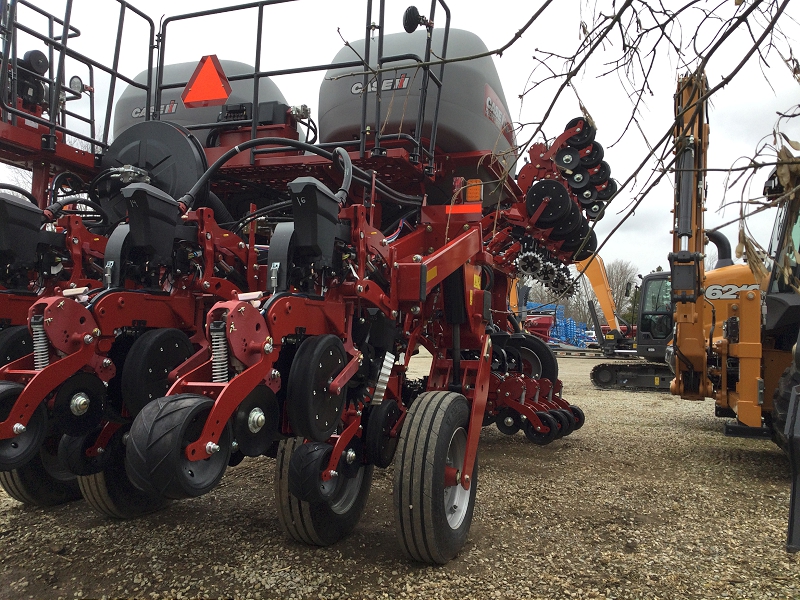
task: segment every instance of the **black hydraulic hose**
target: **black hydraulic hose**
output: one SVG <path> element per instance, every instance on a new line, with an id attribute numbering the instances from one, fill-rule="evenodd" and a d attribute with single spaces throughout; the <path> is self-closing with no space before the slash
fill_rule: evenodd
<path id="1" fill-rule="evenodd" d="M 189 210 L 192 206 L 196 197 L 209 182 L 212 176 L 226 163 L 232 158 L 243 151 L 261 145 L 272 144 L 294 148 L 316 154 L 333 161 L 334 154 L 310 144 L 284 138 L 266 137 L 246 141 L 230 149 L 212 164 L 194 185 L 179 201 Z M 376 186 L 384 192 L 388 199 L 400 204 L 410 204 L 421 205 L 422 198 L 415 196 L 409 196 L 399 193 L 376 181 Z M 363 180 L 367 181 L 370 187 L 372 183 L 370 174 L 357 167 L 353 167 L 354 179 L 363 185 Z M 384 188 L 390 192 L 386 193 Z"/>
<path id="2" fill-rule="evenodd" d="M 342 147 L 336 147 L 333 152 L 333 161 L 335 166 L 343 175 L 343 183 L 335 195 L 342 204 L 346 201 L 353 178 L 353 169 L 352 162 L 347 152 Z"/>
<path id="3" fill-rule="evenodd" d="M 520 324 L 516 317 L 513 313 L 508 313 L 508 321 L 510 322 L 515 333 L 522 333 L 522 329 Z"/>
<path id="4" fill-rule="evenodd" d="M 398 225 L 403 221 L 417 214 L 418 209 L 413 209 L 404 213 L 392 221 L 392 223 L 381 232 L 386 236 L 390 234 L 397 229 Z"/>
<path id="5" fill-rule="evenodd" d="M 212 192 L 210 192 L 204 201 L 204 205 L 214 211 L 215 219 L 218 224 L 227 223 L 233 222 L 234 218 L 217 195 Z"/>
<path id="6" fill-rule="evenodd" d="M 10 184 L 0 183 L 0 189 L 6 189 L 22 195 L 31 202 L 38 207 L 38 202 L 31 192 L 28 191 L 21 187 Z"/>

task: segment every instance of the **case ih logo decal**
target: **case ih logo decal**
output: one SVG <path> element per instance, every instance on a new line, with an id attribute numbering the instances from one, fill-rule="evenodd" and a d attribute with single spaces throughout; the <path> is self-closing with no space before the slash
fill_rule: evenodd
<path id="1" fill-rule="evenodd" d="M 167 104 L 162 104 L 160 108 L 160 115 L 173 114 L 177 112 L 178 105 L 174 99 Z M 132 118 L 141 118 L 145 116 L 145 107 L 138 107 L 134 108 L 131 114 Z"/>
<path id="2" fill-rule="evenodd" d="M 408 88 L 411 79 L 404 72 L 399 78 L 393 79 L 385 79 L 382 81 L 381 90 L 383 91 L 400 90 Z M 355 95 L 360 95 L 364 89 L 363 82 L 357 82 L 352 85 L 351 89 L 351 93 Z M 371 93 L 377 91 L 377 81 L 372 81 L 369 85 L 367 91 Z"/>
<path id="3" fill-rule="evenodd" d="M 514 145 L 514 137 L 510 119 L 501 100 L 492 88 L 486 83 L 485 90 L 484 115 L 494 124 L 512 146 Z"/>

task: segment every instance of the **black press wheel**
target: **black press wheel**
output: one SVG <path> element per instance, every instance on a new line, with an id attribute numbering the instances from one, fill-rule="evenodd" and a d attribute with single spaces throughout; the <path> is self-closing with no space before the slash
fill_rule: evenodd
<path id="1" fill-rule="evenodd" d="M 583 410 L 579 407 L 575 405 L 570 405 L 569 409 L 572 412 L 575 423 L 574 430 L 578 430 L 584 425 L 585 421 L 585 415 Z"/>
<path id="2" fill-rule="evenodd" d="M 325 480 L 321 476 L 328 465 L 333 449 L 330 444 L 319 442 L 308 442 L 296 447 L 289 461 L 289 491 L 300 500 L 313 503 L 322 502 L 329 502 L 335 495 L 344 477 L 335 476 Z"/>
<path id="3" fill-rule="evenodd" d="M 168 374 L 191 356 L 195 351 L 187 335 L 181 330 L 170 328 L 148 330 L 134 342 L 127 354 L 123 367 L 121 380 L 123 401 L 131 417 L 135 417 L 148 402 L 166 395 L 170 385 Z"/>
<path id="4" fill-rule="evenodd" d="M 22 468 L 37 456 L 47 434 L 48 428 L 48 416 L 45 403 L 41 402 L 34 412 L 26 426 L 16 435 L 7 439 L 0 439 L 0 471 L 9 471 Z M 15 403 L 25 386 L 14 382 L 0 381 L 0 422 L 7 420 L 10 416 Z"/>
<path id="5" fill-rule="evenodd" d="M 574 430 L 575 421 L 571 411 L 563 409 L 556 409 L 551 411 L 551 414 L 556 415 L 556 414 L 561 415 L 563 428 L 563 437 L 570 435 Z"/>
<path id="6" fill-rule="evenodd" d="M 469 489 L 465 489 L 458 483 L 451 486 L 446 483 L 446 472 L 463 471 L 470 412 L 469 403 L 463 395 L 452 392 L 438 391 L 421 393 L 406 415 L 396 456 L 393 495 L 396 528 L 401 548 L 409 558 L 420 562 L 444 564 L 453 559 L 463 547 L 467 539 L 473 515 L 478 478 L 477 456 Z"/>
<path id="7" fill-rule="evenodd" d="M 498 413 L 495 419 L 495 425 L 500 432 L 506 435 L 514 435 L 522 428 L 522 422 L 519 413 L 508 407 L 504 407 L 498 411 Z"/>
<path id="8" fill-rule="evenodd" d="M 536 414 L 543 426 L 537 429 L 530 421 L 526 421 L 524 428 L 524 433 L 528 440 L 537 445 L 547 445 L 556 439 L 558 434 L 558 425 L 555 419 L 549 413 L 542 411 L 537 411 Z"/>
<path id="9" fill-rule="evenodd" d="M 169 500 L 160 496 L 143 492 L 133 485 L 127 475 L 125 465 L 125 441 L 129 426 L 124 426 L 117 430 L 112 437 L 103 454 L 102 469 L 94 473 L 78 477 L 78 483 L 82 496 L 92 508 L 103 515 L 117 519 L 132 519 L 161 509 L 169 505 Z"/>
<path id="10" fill-rule="evenodd" d="M 548 345 L 538 337 L 530 334 L 514 334 L 508 342 L 508 345 L 517 350 L 520 356 L 520 369 L 523 374 L 533 379 L 544 378 L 554 382 L 558 379 L 558 363 L 556 357 Z"/>
<path id="11" fill-rule="evenodd" d="M 146 405 L 134 420 L 126 446 L 126 468 L 131 480 L 136 487 L 152 495 L 175 499 L 200 496 L 214 488 L 222 477 L 228 465 L 231 452 L 232 435 L 228 423 L 223 426 L 216 451 L 200 460 L 189 460 L 184 451 L 187 446 L 199 438 L 214 402 L 207 397 L 191 394 L 180 394 L 170 397 L 160 398 Z"/>
<path id="12" fill-rule="evenodd" d="M 341 419 L 341 414 L 345 398 L 344 390 L 338 395 L 330 394 L 329 385 L 347 363 L 347 356 L 341 340 L 336 335 L 328 334 L 308 338 L 300 346 L 292 363 L 287 384 L 287 408 L 290 425 L 295 434 L 319 442 L 324 442 L 334 433 Z"/>
<path id="13" fill-rule="evenodd" d="M 566 140 L 568 145 L 574 148 L 582 148 L 586 146 L 594 140 L 596 133 L 595 128 L 589 124 L 588 120 L 584 117 L 577 117 L 568 122 L 565 128 L 565 131 L 576 126 L 582 121 L 583 125 L 580 132 L 577 133 Z"/>
<path id="14" fill-rule="evenodd" d="M 618 190 L 618 185 L 615 179 L 609 179 L 607 185 L 602 189 L 598 189 L 597 198 L 599 200 L 608 201 Z"/>
<path id="15" fill-rule="evenodd" d="M 560 439 L 565 436 L 569 434 L 569 424 L 565 415 L 559 411 L 555 410 L 550 410 L 547 414 L 556 422 L 557 428 L 556 439 Z"/>
<path id="16" fill-rule="evenodd" d="M 16 469 L 0 472 L 0 485 L 10 497 L 26 505 L 45 507 L 63 504 L 81 498 L 76 477 L 65 469 L 58 460 L 57 453 L 58 440 L 56 435 L 44 440 L 35 456 L 24 465 Z"/>
<path id="17" fill-rule="evenodd" d="M 371 408 L 365 435 L 365 451 L 369 462 L 380 468 L 386 468 L 392 463 L 398 443 L 399 437 L 392 437 L 391 432 L 396 425 L 402 414 L 395 400 L 387 398 L 380 405 Z"/>
<path id="18" fill-rule="evenodd" d="M 313 545 L 328 546 L 349 535 L 357 525 L 364 511 L 371 486 L 373 466 L 365 465 L 353 472 L 352 477 L 345 477 L 337 484 L 336 491 L 328 501 L 318 502 L 309 502 L 298 499 L 289 489 L 290 471 L 290 464 L 297 448 L 305 445 L 303 438 L 290 438 L 279 443 L 276 460 L 275 494 L 279 523 L 288 536 L 297 541 Z"/>
<path id="19" fill-rule="evenodd" d="M 0 366 L 5 365 L 31 353 L 33 348 L 31 335 L 26 325 L 8 327 L 0 331 Z"/>
<path id="20" fill-rule="evenodd" d="M 604 148 L 596 141 L 589 145 L 588 152 L 586 148 L 582 149 L 581 154 L 580 163 L 584 168 L 591 169 L 600 164 L 604 156 Z"/>

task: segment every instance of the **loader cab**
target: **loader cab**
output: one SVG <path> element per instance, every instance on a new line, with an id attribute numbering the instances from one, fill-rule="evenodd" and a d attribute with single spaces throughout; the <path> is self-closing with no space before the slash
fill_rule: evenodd
<path id="1" fill-rule="evenodd" d="M 788 350 L 795 343 L 800 325 L 800 295 L 797 291 L 800 287 L 800 267 L 797 260 L 797 250 L 800 246 L 800 213 L 785 202 L 778 210 L 765 263 L 770 276 L 765 296 L 766 310 L 765 333 L 776 338 L 776 345 L 778 349 Z M 781 195 L 784 191 L 774 171 L 764 185 L 764 194 L 767 198 Z"/>
<path id="2" fill-rule="evenodd" d="M 663 271 L 647 275 L 643 278 L 640 290 L 640 307 L 638 312 L 637 343 L 637 354 L 650 360 L 663 361 L 667 345 L 671 342 L 673 334 L 673 308 L 671 302 L 671 284 L 669 278 L 669 272 Z"/>

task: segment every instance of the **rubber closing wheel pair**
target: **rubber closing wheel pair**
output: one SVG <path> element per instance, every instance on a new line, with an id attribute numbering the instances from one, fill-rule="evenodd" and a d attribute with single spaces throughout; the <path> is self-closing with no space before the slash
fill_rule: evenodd
<path id="1" fill-rule="evenodd" d="M 332 482 L 325 492 L 325 500 L 308 501 L 301 499 L 290 490 L 292 462 L 307 464 L 306 468 L 317 480 L 332 450 L 331 445 L 317 442 L 303 443 L 303 438 L 291 438 L 280 442 L 276 459 L 275 497 L 279 521 L 283 530 L 294 540 L 312 545 L 329 546 L 351 533 L 363 514 L 371 485 L 373 465 L 361 465 L 347 476 L 340 475 L 341 481 Z"/>
<path id="2" fill-rule="evenodd" d="M 228 423 L 222 424 L 216 451 L 197 460 L 189 460 L 185 453 L 186 447 L 199 438 L 215 401 L 206 397 L 192 394 L 179 394 L 174 396 L 159 398 L 145 406 L 133 421 L 126 447 L 126 462 L 127 472 L 134 486 L 147 493 L 172 499 L 196 497 L 206 493 L 215 487 L 222 477 L 228 465 L 231 452 L 232 434 Z"/>
<path id="3" fill-rule="evenodd" d="M 476 457 L 469 489 L 465 489 L 458 481 L 458 474 L 464 470 L 470 411 L 469 403 L 463 395 L 452 392 L 437 391 L 421 393 L 410 407 L 403 426 L 395 460 L 393 499 L 397 535 L 403 552 L 413 560 L 430 563 L 444 564 L 456 556 L 466 543 L 473 515 L 478 479 L 478 463 Z"/>

